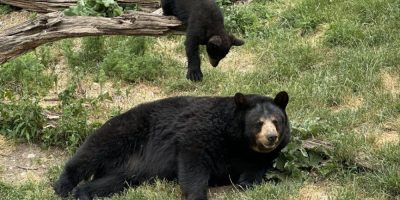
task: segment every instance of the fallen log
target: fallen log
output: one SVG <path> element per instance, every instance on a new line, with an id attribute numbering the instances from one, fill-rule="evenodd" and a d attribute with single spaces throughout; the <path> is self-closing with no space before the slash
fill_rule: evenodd
<path id="1" fill-rule="evenodd" d="M 38 12 L 42 13 L 46 13 L 63 10 L 71 6 L 75 5 L 78 1 L 79 0 L 0 0 L 0 3 L 10 5 L 21 8 L 26 10 Z M 144 10 L 151 10 L 149 11 L 155 10 L 160 7 L 160 0 L 117 0 L 118 4 L 122 6 L 126 6 L 136 4 L 141 8 Z"/>
<path id="2" fill-rule="evenodd" d="M 142 12 L 134 12 L 117 17 L 112 18 L 81 16 L 66 16 L 61 12 L 55 12 L 39 16 L 35 19 L 6 30 L 0 34 L 0 64 L 1 64 L 21 54 L 29 51 L 45 43 L 51 42 L 67 38 L 89 36 L 112 35 L 136 35 L 157 36 L 171 34 L 181 34 L 182 32 L 177 31 L 181 25 L 180 21 L 174 17 Z"/>
<path id="3" fill-rule="evenodd" d="M 0 4 L 1 3 L 21 8 L 29 11 L 33 11 L 42 13 L 46 13 L 58 11 L 63 10 L 71 6 L 76 4 L 79 0 L 0 0 Z M 118 4 L 123 7 L 131 5 L 138 5 L 140 10 L 144 11 L 151 12 L 161 7 L 160 0 L 117 0 Z M 231 0 L 231 2 L 236 3 L 247 3 L 252 0 Z"/>

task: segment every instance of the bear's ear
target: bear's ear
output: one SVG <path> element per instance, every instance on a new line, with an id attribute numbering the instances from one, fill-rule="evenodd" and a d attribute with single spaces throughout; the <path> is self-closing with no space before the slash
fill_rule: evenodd
<path id="1" fill-rule="evenodd" d="M 216 46 L 221 46 L 222 44 L 222 38 L 220 36 L 216 35 L 215 35 L 211 37 L 208 42 Z"/>
<path id="2" fill-rule="evenodd" d="M 236 93 L 234 97 L 235 102 L 237 107 L 243 108 L 247 106 L 248 104 L 246 97 L 241 93 Z"/>
<path id="3" fill-rule="evenodd" d="M 244 44 L 244 41 L 235 37 L 236 36 L 230 35 L 231 42 L 233 46 L 240 46 Z"/>
<path id="4" fill-rule="evenodd" d="M 288 103 L 289 99 L 288 93 L 284 91 L 282 91 L 278 93 L 275 97 L 273 101 L 274 103 L 284 110 L 285 110 L 286 107 Z"/>

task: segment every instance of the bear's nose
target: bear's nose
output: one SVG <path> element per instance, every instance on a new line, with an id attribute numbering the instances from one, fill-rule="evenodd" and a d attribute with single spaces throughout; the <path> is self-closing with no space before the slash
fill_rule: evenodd
<path id="1" fill-rule="evenodd" d="M 213 67 L 217 67 L 219 63 L 220 60 L 211 58 L 210 56 L 209 58 L 210 63 Z"/>
<path id="2" fill-rule="evenodd" d="M 268 134 L 267 137 L 268 141 L 271 142 L 275 142 L 277 138 L 277 135 L 275 134 Z"/>

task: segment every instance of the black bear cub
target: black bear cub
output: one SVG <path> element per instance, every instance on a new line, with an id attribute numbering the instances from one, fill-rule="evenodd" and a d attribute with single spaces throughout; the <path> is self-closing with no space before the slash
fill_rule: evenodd
<path id="1" fill-rule="evenodd" d="M 289 98 L 287 93 L 282 91 L 273 98 L 259 95 L 245 95 L 238 93 L 233 97 L 173 97 L 139 105 L 124 113 L 109 120 L 91 135 L 86 140 L 76 153 L 66 164 L 64 170 L 54 185 L 55 192 L 65 198 L 71 191 L 73 197 L 85 200 L 109 195 L 123 191 L 125 187 L 138 185 L 146 181 L 151 181 L 156 178 L 168 180 L 177 180 L 181 187 L 184 199 L 194 200 L 207 199 L 207 190 L 209 186 L 236 184 L 245 187 L 261 182 L 268 168 L 272 166 L 273 161 L 290 140 L 289 122 L 285 111 Z"/>
<path id="2" fill-rule="evenodd" d="M 221 11 L 214 0 L 161 0 L 162 7 L 164 15 L 171 16 L 175 16 L 187 26 L 186 31 L 186 39 L 185 43 L 188 62 L 187 80 L 198 81 L 202 80 L 203 75 L 200 68 L 199 45 L 206 45 L 206 48 L 210 63 L 213 67 L 217 66 L 220 60 L 224 58 L 228 53 L 232 45 L 233 46 L 239 46 L 244 44 L 244 42 L 227 33 L 224 28 L 224 19 Z"/>

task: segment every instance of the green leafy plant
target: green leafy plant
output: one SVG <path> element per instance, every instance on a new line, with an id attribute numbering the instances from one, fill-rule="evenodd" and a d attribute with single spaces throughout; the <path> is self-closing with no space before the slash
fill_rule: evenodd
<path id="1" fill-rule="evenodd" d="M 85 105 L 96 106 L 90 103 L 97 101 L 92 101 L 88 99 L 78 98 L 74 95 L 77 88 L 76 83 L 71 83 L 64 91 L 59 94 L 59 98 L 62 102 L 59 108 L 60 108 L 59 112 L 61 113 L 60 117 L 55 126 L 44 130 L 42 137 L 42 142 L 48 146 L 57 146 L 66 147 L 68 151 L 72 151 L 76 149 L 84 140 L 99 124 L 95 123 L 90 124 L 88 123 L 89 111 Z"/>
<path id="2" fill-rule="evenodd" d="M 231 5 L 234 3 L 230 0 L 216 0 L 217 5 L 221 7 L 224 6 Z"/>
<path id="3" fill-rule="evenodd" d="M 272 179 L 278 179 L 283 180 L 287 176 L 298 178 L 304 178 L 311 173 L 316 173 L 324 176 L 335 170 L 335 166 L 331 164 L 328 160 L 329 156 L 329 152 L 325 149 L 316 148 L 314 149 L 306 149 L 302 146 L 302 142 L 298 137 L 294 137 L 290 143 L 283 149 L 280 155 L 274 162 L 274 169 L 278 170 L 271 173 L 267 173 L 267 178 Z"/>
<path id="4" fill-rule="evenodd" d="M 22 139 L 30 142 L 35 140 L 35 142 L 40 141 L 41 132 L 43 128 L 45 122 L 45 118 L 42 113 L 42 108 L 39 106 L 37 101 L 33 101 L 25 99 L 15 104 L 5 104 L 0 102 L 0 132 L 4 133 L 5 135 L 15 139 Z"/>
<path id="5" fill-rule="evenodd" d="M 321 146 L 317 146 L 314 148 L 305 148 L 303 144 L 304 140 L 312 137 L 319 132 L 326 132 L 328 129 L 321 120 L 319 118 L 312 120 L 307 120 L 301 124 L 293 121 L 291 126 L 292 132 L 292 137 L 290 142 L 281 152 L 278 158 L 274 162 L 274 169 L 276 170 L 271 173 L 267 173 L 267 179 L 276 179 L 283 180 L 287 176 L 299 178 L 304 178 L 311 173 L 318 174 L 324 176 L 336 170 L 336 166 L 332 164 L 329 159 L 331 158 L 332 154 L 329 148 Z"/>
<path id="6" fill-rule="evenodd" d="M 71 16 L 75 15 L 84 16 L 96 16 L 113 17 L 121 15 L 123 11 L 122 7 L 119 6 L 116 1 L 112 0 L 79 0 L 77 4 L 78 5 L 72 6 L 64 11 L 65 14 Z"/>
<path id="7" fill-rule="evenodd" d="M 72 151 L 83 142 L 87 135 L 91 133 L 100 124 L 94 123 L 89 124 L 88 122 L 89 110 L 84 106 L 90 103 L 92 107 L 98 101 L 94 101 L 87 99 L 82 99 L 78 98 L 74 95 L 76 88 L 76 84 L 71 84 L 68 88 L 59 94 L 59 98 L 62 102 L 58 110 L 57 108 L 53 111 L 61 114 L 58 120 L 49 124 L 48 119 L 45 117 L 43 108 L 39 104 L 37 100 L 24 99 L 20 100 L 15 103 L 4 103 L 0 102 L 0 133 L 1 133 L 11 138 L 24 140 L 24 141 L 40 143 L 46 146 L 53 146 L 66 147 L 68 151 Z"/>
<path id="8" fill-rule="evenodd" d="M 88 124 L 88 114 L 87 110 L 84 106 L 84 100 L 80 99 L 70 103 L 70 104 L 62 106 L 61 111 L 61 115 L 54 128 L 49 128 L 44 131 L 42 138 L 42 142 L 48 146 L 55 146 L 66 147 L 70 151 L 75 150 L 94 129 L 96 126 L 96 124 Z"/>

